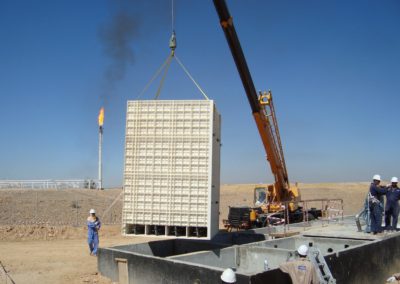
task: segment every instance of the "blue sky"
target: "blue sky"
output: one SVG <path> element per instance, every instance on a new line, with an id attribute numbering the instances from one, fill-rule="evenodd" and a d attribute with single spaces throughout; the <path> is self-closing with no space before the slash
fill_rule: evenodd
<path id="1" fill-rule="evenodd" d="M 2 0 L 0 4 L 0 115 L 1 127 L 0 152 L 0 179 L 84 178 L 97 176 L 97 117 L 100 106 L 105 104 L 104 159 L 105 186 L 122 185 L 125 116 L 127 99 L 135 99 L 169 53 L 168 42 L 171 31 L 170 1 L 49 1 L 20 1 Z M 340 182 L 369 180 L 373 174 L 380 173 L 386 181 L 392 176 L 400 176 L 399 160 L 400 46 L 400 2 L 395 0 L 379 1 L 314 0 L 306 1 L 227 1 L 257 90 L 272 89 L 290 180 L 302 182 Z M 175 0 L 175 26 L 178 44 L 176 53 L 209 96 L 215 101 L 222 116 L 222 154 L 221 177 L 223 183 L 246 183 L 271 182 L 272 178 L 247 100 L 212 2 Z M 104 74 L 112 64 L 99 37 L 99 30 L 109 25 L 114 14 L 122 9 L 134 17 L 134 38 L 129 44 L 134 56 L 121 80 L 108 84 Z M 201 95 L 173 61 L 160 99 L 202 99 Z M 143 98 L 152 98 L 157 88 L 153 85 Z"/>

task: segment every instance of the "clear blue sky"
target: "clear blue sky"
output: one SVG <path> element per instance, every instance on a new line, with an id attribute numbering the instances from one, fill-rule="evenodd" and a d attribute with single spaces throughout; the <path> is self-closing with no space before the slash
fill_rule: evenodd
<path id="1" fill-rule="evenodd" d="M 122 185 L 126 100 L 135 99 L 169 53 L 168 44 L 171 30 L 170 1 L 121 1 L 123 6 L 111 2 L 96 0 L 41 1 L 3 0 L 0 4 L 0 115 L 1 126 L 0 153 L 0 179 L 84 178 L 97 176 L 97 117 L 100 106 L 105 103 L 104 160 L 105 186 Z M 257 89 L 273 91 L 290 180 L 304 182 L 367 181 L 377 172 L 387 180 L 392 176 L 400 176 L 399 158 L 400 86 L 400 2 L 396 0 L 376 1 L 333 1 L 238 0 L 227 1 Z M 176 10 L 177 54 L 209 96 L 214 99 L 222 116 L 222 160 L 221 177 L 223 183 L 271 182 L 272 178 L 249 106 L 212 2 L 175 0 Z M 123 77 L 110 85 L 104 75 L 112 63 L 99 36 L 99 31 L 110 25 L 112 16 L 121 9 L 134 16 L 134 38 L 129 44 L 134 56 Z M 166 99 L 202 99 L 200 94 L 174 62 L 160 97 Z M 154 86 L 144 95 L 150 99 L 156 91 Z"/>

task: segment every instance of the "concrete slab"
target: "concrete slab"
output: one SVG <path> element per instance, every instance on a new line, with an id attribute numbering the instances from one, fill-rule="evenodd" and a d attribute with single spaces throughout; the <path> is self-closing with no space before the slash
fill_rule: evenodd
<path id="1" fill-rule="evenodd" d="M 324 227 L 320 227 L 312 228 L 302 233 L 302 235 L 307 236 L 315 237 L 336 238 L 350 239 L 367 240 L 376 240 L 378 237 L 374 235 L 361 232 L 357 232 L 355 226 L 349 226 L 337 224 L 338 225 L 332 225 Z"/>

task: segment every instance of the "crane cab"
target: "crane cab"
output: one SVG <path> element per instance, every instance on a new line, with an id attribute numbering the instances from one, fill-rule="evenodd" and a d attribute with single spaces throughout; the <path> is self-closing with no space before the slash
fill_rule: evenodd
<path id="1" fill-rule="evenodd" d="M 254 189 L 254 207 L 260 207 L 265 212 L 278 212 L 284 210 L 285 206 L 281 202 L 276 199 L 277 195 L 275 187 L 273 184 L 267 186 L 263 186 L 257 185 Z M 291 199 L 287 201 L 293 201 L 288 204 L 289 208 L 289 211 L 294 212 L 298 207 L 297 202 L 300 201 L 300 191 L 297 184 L 290 186 L 288 194 Z"/>

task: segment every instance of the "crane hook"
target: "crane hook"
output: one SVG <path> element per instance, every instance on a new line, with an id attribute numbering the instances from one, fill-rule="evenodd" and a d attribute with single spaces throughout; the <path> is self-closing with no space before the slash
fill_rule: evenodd
<path id="1" fill-rule="evenodd" d="M 175 31 L 173 31 L 169 42 L 169 46 L 172 52 L 172 55 L 174 55 L 174 52 L 177 46 L 176 37 Z"/>

